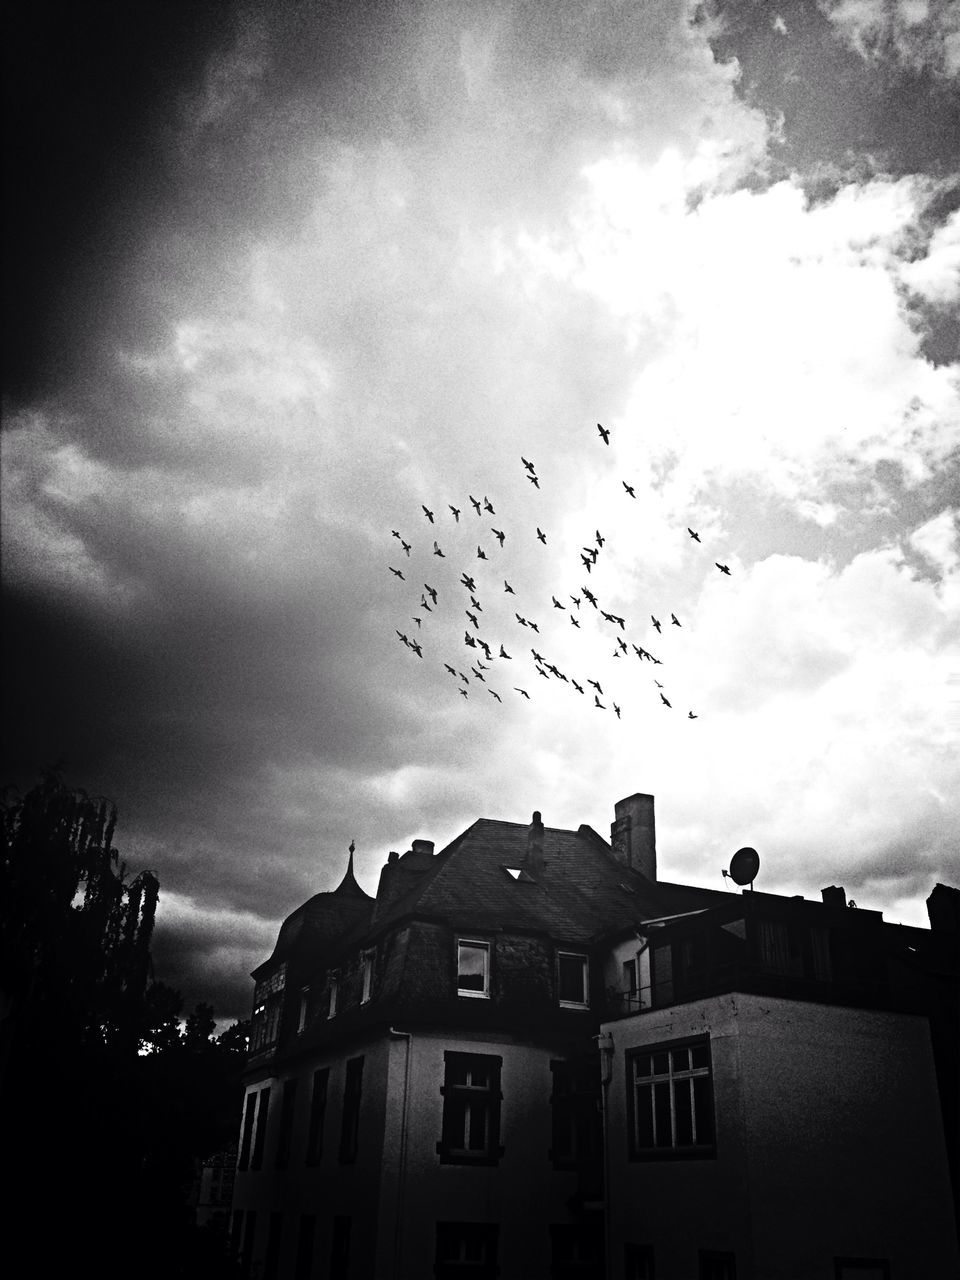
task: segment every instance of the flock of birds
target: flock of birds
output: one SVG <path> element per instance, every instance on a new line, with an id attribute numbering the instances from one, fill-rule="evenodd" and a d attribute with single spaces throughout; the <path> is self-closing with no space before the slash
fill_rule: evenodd
<path id="1" fill-rule="evenodd" d="M 520 658 L 520 653 L 510 653 L 501 637 L 490 640 L 480 633 L 487 628 L 476 575 L 489 571 L 475 568 L 472 574 L 462 570 L 457 586 L 467 594 L 461 600 L 468 625 L 464 627 L 463 646 L 471 652 L 466 662 L 469 676 L 458 662 L 443 662 L 444 670 L 455 680 L 461 697 L 469 698 L 471 690 L 482 689 L 500 704 L 503 696 L 488 682 L 502 665 Z M 570 625 L 580 632 L 584 615 L 580 612 L 585 603 L 613 629 L 615 659 L 630 655 L 631 649 L 638 660 L 660 667 L 663 659 L 626 637 L 627 619 L 604 608 L 588 585 L 581 585 L 576 594 L 568 594 L 569 606 L 551 594 L 550 609 L 565 614 Z M 596 678 L 565 673 L 534 646 L 529 647 L 535 674 L 567 685 L 578 694 L 588 698 L 586 686 L 593 688 L 593 707 L 622 717 L 622 709 Z M 421 636 L 425 626 L 429 629 L 432 615 L 441 610 L 441 590 L 423 581 L 416 613 L 410 616 L 417 629 L 414 639 L 397 628 L 396 634 L 402 644 L 421 660 L 424 656 Z M 497 518 L 495 508 L 487 497 L 468 496 L 476 517 L 485 522 L 498 545 L 489 552 L 478 541 L 474 560 L 488 563 L 505 547 L 508 533 L 489 522 L 489 517 Z M 390 531 L 402 548 L 404 569 L 389 564 L 389 572 L 402 582 L 412 581 L 411 562 L 413 544 L 397 529 Z M 595 568 L 607 539 L 597 529 L 590 545 L 583 545 L 579 556 L 587 576 Z M 540 623 L 513 609 L 516 625 L 540 635 Z M 521 455 L 525 478 L 539 491 L 541 483 L 533 463 Z M 660 680 L 653 678 L 661 704 L 668 709 L 673 709 Z M 436 512 L 422 504 L 423 518 L 438 530 Z M 460 526 L 463 509 L 447 503 L 454 526 Z M 431 554 L 441 561 L 449 558 L 435 537 Z M 524 686 L 511 684 L 512 692 L 529 701 L 532 693 Z M 597 423 L 599 437 L 609 447 L 610 430 Z M 517 596 L 508 578 L 496 591 Z M 662 634 L 662 621 L 652 613 L 649 620 L 658 635 Z M 621 480 L 626 495 L 636 501 L 635 487 Z M 537 525 L 535 538 L 546 546 L 547 534 Z M 732 574 L 728 565 L 715 561 L 716 568 L 724 575 Z M 682 628 L 681 620 L 672 612 L 668 626 Z M 686 532 L 694 542 L 702 543 L 698 532 L 688 527 Z M 687 711 L 688 720 L 699 719 L 692 709 Z M 447 586 L 443 586 L 444 605 L 448 605 Z"/>

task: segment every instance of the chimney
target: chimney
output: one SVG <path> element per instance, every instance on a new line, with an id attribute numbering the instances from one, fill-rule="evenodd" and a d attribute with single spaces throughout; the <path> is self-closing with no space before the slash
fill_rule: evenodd
<path id="1" fill-rule="evenodd" d="M 654 805 L 654 797 L 647 794 L 637 793 L 615 803 L 615 819 L 611 826 L 611 842 L 613 854 L 617 861 L 641 873 L 651 880 L 656 881 L 656 843 Z"/>
<path id="2" fill-rule="evenodd" d="M 523 869 L 534 878 L 543 871 L 544 861 L 543 853 L 544 841 L 544 829 L 540 811 L 534 811 L 531 822 L 527 832 L 527 849 L 523 864 Z"/>
<path id="3" fill-rule="evenodd" d="M 413 887 L 422 875 L 431 869 L 434 849 L 434 841 L 418 839 L 413 841 L 411 849 L 401 856 L 395 850 L 389 853 L 387 862 L 381 871 L 372 921 L 381 917 L 393 902 Z"/>
<path id="4" fill-rule="evenodd" d="M 847 904 L 846 899 L 845 891 L 843 887 L 835 886 L 830 886 L 821 889 L 821 895 L 823 904 L 827 906 L 845 908 Z"/>

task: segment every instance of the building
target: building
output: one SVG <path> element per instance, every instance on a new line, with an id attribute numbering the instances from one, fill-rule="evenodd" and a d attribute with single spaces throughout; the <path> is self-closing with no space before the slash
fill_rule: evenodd
<path id="1" fill-rule="evenodd" d="M 958 892 L 940 885 L 931 897 L 931 931 L 886 925 L 879 913 L 851 909 L 841 889 L 823 890 L 823 902 L 689 887 L 657 877 L 653 797 L 638 794 L 616 804 L 609 843 L 585 824 L 574 831 L 482 819 L 438 853 L 426 839 L 386 861 L 375 900 L 361 891 L 350 864 L 338 888 L 311 898 L 283 923 L 273 955 L 255 970 L 254 1016 L 232 1212 L 233 1239 L 245 1269 L 263 1280 L 411 1280 L 415 1277 L 616 1280 L 820 1280 L 928 1277 L 960 1273 L 950 1171 L 958 1151 L 944 1131 L 957 1117 Z"/>

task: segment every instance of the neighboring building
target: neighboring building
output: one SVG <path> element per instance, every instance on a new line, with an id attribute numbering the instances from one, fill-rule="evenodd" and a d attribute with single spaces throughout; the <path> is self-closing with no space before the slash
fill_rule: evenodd
<path id="1" fill-rule="evenodd" d="M 932 932 L 885 925 L 878 913 L 851 910 L 840 890 L 824 890 L 824 905 L 765 894 L 706 890 L 657 880 L 653 797 L 637 795 L 617 803 L 610 845 L 588 826 L 571 831 L 480 819 L 438 855 L 424 839 L 383 866 L 376 900 L 361 891 L 350 866 L 338 889 L 313 897 L 284 922 L 272 957 L 258 968 L 232 1219 L 234 1241 L 246 1271 L 265 1280 L 412 1280 L 416 1278 L 685 1280 L 819 1280 L 927 1277 L 959 1273 L 955 1225 L 943 1117 L 956 1121 L 957 892 L 939 885 L 931 899 Z"/>
<path id="2" fill-rule="evenodd" d="M 237 1145 L 220 1151 L 199 1163 L 192 1200 L 197 1225 L 225 1233 L 228 1229 L 235 1181 L 238 1152 Z"/>

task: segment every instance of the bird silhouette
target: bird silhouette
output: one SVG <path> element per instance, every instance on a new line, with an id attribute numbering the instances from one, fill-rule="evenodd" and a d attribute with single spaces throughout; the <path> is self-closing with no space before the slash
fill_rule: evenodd
<path id="1" fill-rule="evenodd" d="M 611 622 L 615 622 L 615 616 L 608 612 L 603 610 L 600 610 L 602 617 L 606 620 Z"/>
<path id="2" fill-rule="evenodd" d="M 471 671 L 480 681 L 486 683 L 483 674 L 475 667 L 471 667 Z"/>
<path id="3" fill-rule="evenodd" d="M 470 635 L 470 633 L 465 630 L 464 635 L 464 643 L 469 647 L 477 647 L 477 642 L 475 638 Z"/>
<path id="4" fill-rule="evenodd" d="M 599 433 L 605 444 L 609 446 L 609 441 L 610 433 L 609 429 L 605 429 L 599 422 L 597 425 Z"/>
<path id="5" fill-rule="evenodd" d="M 459 693 L 465 698 L 468 698 L 469 696 L 467 689 L 459 689 Z"/>
<path id="6" fill-rule="evenodd" d="M 397 539 L 402 541 L 401 534 L 395 530 L 391 531 L 393 537 L 397 538 Z"/>
<path id="7" fill-rule="evenodd" d="M 539 635 L 539 629 L 538 624 L 530 620 L 527 625 L 532 629 Z"/>
<path id="8" fill-rule="evenodd" d="M 487 556 L 480 546 L 478 544 L 477 551 L 477 558 L 480 559 L 486 560 Z"/>
<path id="9" fill-rule="evenodd" d="M 570 598 L 573 604 L 579 609 L 581 602 L 580 597 L 575 596 L 571 595 Z"/>
<path id="10" fill-rule="evenodd" d="M 431 606 L 427 603 L 426 599 L 422 594 L 420 604 L 423 609 L 428 612 L 432 612 Z"/>
<path id="11" fill-rule="evenodd" d="M 478 636 L 477 640 L 478 644 L 483 650 L 488 660 L 491 660 L 491 650 L 489 644 L 480 638 Z"/>
<path id="12" fill-rule="evenodd" d="M 520 625 L 526 626 L 528 625 L 526 619 L 522 617 L 519 613 L 515 613 L 515 617 Z"/>
<path id="13" fill-rule="evenodd" d="M 411 551 L 411 544 L 406 542 L 401 539 L 401 544 L 404 551 L 409 558 Z"/>
<path id="14" fill-rule="evenodd" d="M 512 657 L 505 650 L 504 646 L 501 643 L 500 647 L 499 656 L 502 658 L 512 660 Z"/>
<path id="15" fill-rule="evenodd" d="M 598 550 L 590 547 L 584 547 L 583 550 L 590 558 L 593 563 L 596 563 L 598 556 Z"/>
<path id="16" fill-rule="evenodd" d="M 437 602 L 437 591 L 432 587 L 428 584 L 424 583 L 424 587 L 426 591 L 430 596 L 434 604 L 438 603 Z"/>
<path id="17" fill-rule="evenodd" d="M 479 629 L 479 623 L 476 615 L 469 611 L 465 611 L 466 615 L 473 625 L 475 629 Z"/>
<path id="18" fill-rule="evenodd" d="M 444 663 L 445 668 L 452 676 L 456 677 L 456 671 L 453 667 L 448 664 Z"/>
<path id="19" fill-rule="evenodd" d="M 537 527 L 537 538 L 545 545 L 547 541 L 545 535 L 539 527 Z"/>
<path id="20" fill-rule="evenodd" d="M 552 596 L 552 602 L 554 607 L 565 611 L 565 607 L 557 600 L 555 596 Z"/>
<path id="21" fill-rule="evenodd" d="M 410 642 L 407 636 L 403 633 L 396 629 L 396 633 L 399 638 L 405 645 L 409 646 Z"/>
<path id="22" fill-rule="evenodd" d="M 481 506 L 479 501 L 475 499 L 472 495 L 468 495 L 469 500 L 474 507 L 477 515 L 480 516 L 481 514 Z"/>
<path id="23" fill-rule="evenodd" d="M 460 678 L 465 684 L 469 684 L 469 679 L 463 672 L 458 672 Z"/>
<path id="24" fill-rule="evenodd" d="M 581 555 L 582 562 L 588 573 L 592 572 L 593 561 L 587 556 Z"/>
<path id="25" fill-rule="evenodd" d="M 418 657 L 422 658 L 423 656 L 421 647 L 418 642 L 410 642 L 409 647 L 416 653 Z"/>
<path id="26" fill-rule="evenodd" d="M 495 514 L 495 511 L 492 505 L 489 501 L 485 495 L 483 502 L 483 506 L 485 510 L 492 514 Z"/>
<path id="27" fill-rule="evenodd" d="M 427 518 L 431 524 L 434 523 L 434 513 L 425 506 L 426 505 L 421 504 L 424 512 Z"/>
<path id="28" fill-rule="evenodd" d="M 679 627 L 682 625 L 677 618 L 675 614 L 671 613 L 671 623 Z"/>
<path id="29" fill-rule="evenodd" d="M 663 689 L 664 686 L 658 681 L 654 680 L 655 686 L 659 689 Z"/>
<path id="30" fill-rule="evenodd" d="M 538 477 L 533 474 L 527 476 L 527 479 L 538 489 L 540 488 L 539 483 Z"/>
<path id="31" fill-rule="evenodd" d="M 504 579 L 504 587 L 505 593 L 515 594 L 514 590 L 510 584 Z"/>
<path id="32" fill-rule="evenodd" d="M 579 629 L 580 627 L 580 623 L 578 619 L 572 615 L 570 615 L 570 621 L 573 626 Z"/>
<path id="33" fill-rule="evenodd" d="M 422 626 L 422 622 L 419 616 L 412 616 L 412 620 L 418 625 L 418 629 Z"/>
<path id="34" fill-rule="evenodd" d="M 626 491 L 631 497 L 635 499 L 636 497 L 635 491 L 633 487 L 628 484 L 624 481 L 621 482 Z"/>
<path id="35" fill-rule="evenodd" d="M 658 633 L 662 632 L 661 631 L 661 625 L 659 621 L 651 614 L 651 620 Z"/>
<path id="36" fill-rule="evenodd" d="M 628 653 L 627 643 L 621 638 L 617 638 L 617 642 L 620 649 L 623 653 Z"/>
<path id="37" fill-rule="evenodd" d="M 462 573 L 461 578 L 461 582 L 472 594 L 476 589 L 475 580 L 470 576 Z"/>
<path id="38" fill-rule="evenodd" d="M 599 701 L 599 697 L 595 694 L 595 707 L 601 709 L 606 709 L 604 705 Z"/>
<path id="39" fill-rule="evenodd" d="M 482 608 L 478 600 L 471 594 L 471 604 L 474 609 L 478 612 L 482 611 Z"/>
<path id="40" fill-rule="evenodd" d="M 445 555 L 440 548 L 436 540 L 435 539 L 433 554 L 441 558 L 445 558 Z"/>
<path id="41" fill-rule="evenodd" d="M 660 694 L 660 698 L 663 704 L 669 708 L 671 708 L 672 705 L 662 692 Z"/>
<path id="42" fill-rule="evenodd" d="M 538 666 L 536 669 L 538 674 L 547 679 L 549 679 L 549 675 L 543 668 Z"/>
<path id="43" fill-rule="evenodd" d="M 491 528 L 493 533 L 494 533 L 498 540 L 501 547 L 504 545 L 505 537 L 505 533 L 496 529 Z"/>
<path id="44" fill-rule="evenodd" d="M 598 545 L 598 547 L 602 548 L 605 542 L 605 540 L 601 535 L 599 531 L 596 531 L 595 535 L 595 539 Z"/>
<path id="45" fill-rule="evenodd" d="M 573 687 L 581 694 L 585 692 L 583 688 L 576 680 L 572 680 Z"/>
<path id="46" fill-rule="evenodd" d="M 486 690 L 499 702 L 503 702 L 499 695 L 491 689 Z"/>
<path id="47" fill-rule="evenodd" d="M 603 690 L 598 682 L 588 677 L 587 683 L 591 684 L 597 691 L 598 694 L 602 694 Z"/>
<path id="48" fill-rule="evenodd" d="M 691 711 L 689 711 L 688 713 L 688 717 L 689 719 L 693 719 L 700 718 Z"/>
<path id="49" fill-rule="evenodd" d="M 450 510 L 454 516 L 456 522 L 459 523 L 460 513 L 461 515 L 460 509 L 457 508 L 450 504 L 448 504 Z"/>
<path id="50" fill-rule="evenodd" d="M 523 689 L 518 687 L 514 687 L 515 691 L 516 691 L 529 700 L 530 696 L 527 691 Z"/>
<path id="51" fill-rule="evenodd" d="M 699 543 L 701 540 L 698 533 L 687 527 L 687 532 L 691 538 Z"/>
<path id="52" fill-rule="evenodd" d="M 521 455 L 521 460 L 524 466 L 529 472 L 534 473 L 535 469 L 534 464 L 533 464 Z"/>
<path id="53" fill-rule="evenodd" d="M 723 574 L 730 575 L 731 571 L 727 565 L 715 562 L 716 566 Z"/>
<path id="54" fill-rule="evenodd" d="M 402 580 L 405 580 L 405 576 L 399 569 L 389 566 L 391 572 L 396 576 Z"/>
<path id="55" fill-rule="evenodd" d="M 621 717 L 621 710 L 617 704 L 613 702 L 612 706 L 618 719 L 622 718 Z"/>
<path id="56" fill-rule="evenodd" d="M 591 604 L 595 609 L 598 608 L 597 597 L 585 587 L 581 587 L 582 594 Z"/>

